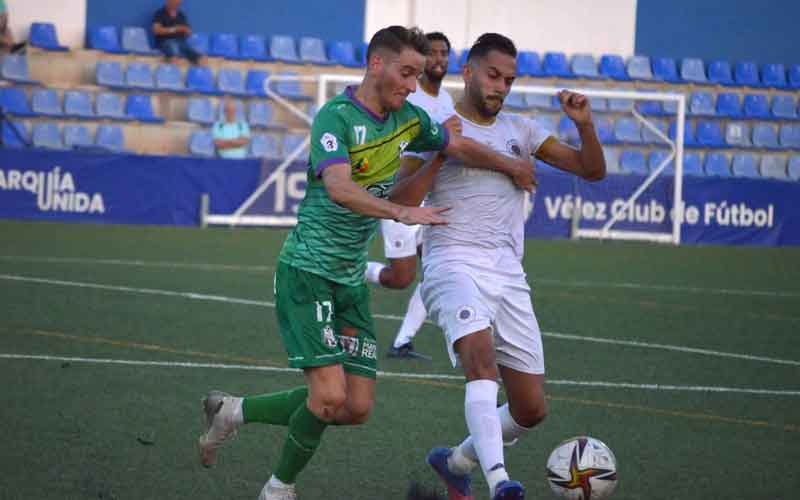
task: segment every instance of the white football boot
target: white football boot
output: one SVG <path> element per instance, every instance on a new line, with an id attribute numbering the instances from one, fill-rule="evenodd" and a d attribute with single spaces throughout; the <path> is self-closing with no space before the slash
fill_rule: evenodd
<path id="1" fill-rule="evenodd" d="M 217 451 L 223 444 L 235 436 L 240 424 L 234 421 L 234 414 L 237 407 L 241 405 L 241 399 L 219 391 L 211 391 L 202 401 L 208 431 L 199 438 L 200 463 L 205 467 L 212 467 L 216 461 Z"/>

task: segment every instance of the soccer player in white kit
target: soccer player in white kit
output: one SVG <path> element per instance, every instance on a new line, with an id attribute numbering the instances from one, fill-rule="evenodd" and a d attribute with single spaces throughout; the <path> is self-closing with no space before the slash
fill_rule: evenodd
<path id="1" fill-rule="evenodd" d="M 421 242 L 421 227 L 407 225 L 384 218 L 381 222 L 381 230 L 384 243 L 384 255 L 390 261 L 388 265 L 373 261 L 367 263 L 366 278 L 369 282 L 393 289 L 404 289 L 412 283 L 416 275 L 417 258 Z M 447 91 L 441 88 L 442 81 L 447 72 L 449 55 L 451 46 L 447 37 L 442 32 L 431 32 L 425 34 L 431 45 L 431 53 L 427 56 L 425 68 L 416 91 L 408 96 L 409 102 L 423 108 L 433 120 L 442 123 L 455 114 L 453 99 Z M 404 359 L 428 357 L 416 353 L 411 341 L 426 319 L 427 313 L 420 294 L 420 285 L 417 285 L 411 297 L 404 319 L 393 343 L 388 350 L 387 356 Z M 441 157 L 410 152 L 404 152 L 406 156 L 438 162 L 444 161 Z"/>
<path id="2" fill-rule="evenodd" d="M 518 173 L 496 171 L 490 168 L 471 168 L 454 159 L 448 159 L 435 175 L 425 206 L 448 207 L 448 224 L 424 229 L 422 298 L 430 316 L 444 331 L 449 354 L 455 367 L 460 361 L 466 378 L 465 417 L 470 436 L 454 448 L 434 448 L 427 460 L 446 483 L 450 500 L 472 499 L 470 474 L 479 464 L 490 488 L 490 499 L 504 500 L 525 498 L 522 485 L 510 479 L 505 469 L 503 443 L 512 443 L 544 419 L 547 409 L 544 392 L 544 366 L 541 336 L 522 263 L 524 238 L 524 203 L 532 186 L 519 181 Z M 566 90 L 559 93 L 562 109 L 578 128 L 582 145 L 579 151 L 561 143 L 527 117 L 500 111 L 516 75 L 516 48 L 510 39 L 495 33 L 482 35 L 471 49 L 463 73 L 466 94 L 454 107 L 462 121 L 463 135 L 483 143 L 502 154 L 526 159 L 529 170 L 531 156 L 592 182 L 605 177 L 605 161 L 594 127 L 587 97 Z M 497 408 L 498 374 L 504 384 L 509 402 Z M 401 167 L 401 177 L 413 170 Z"/>

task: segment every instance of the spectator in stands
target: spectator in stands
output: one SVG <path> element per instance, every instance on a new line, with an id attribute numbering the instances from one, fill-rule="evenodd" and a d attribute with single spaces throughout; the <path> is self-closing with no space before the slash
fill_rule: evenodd
<path id="1" fill-rule="evenodd" d="M 5 0 L 0 0 L 0 52 L 5 53 L 12 51 L 14 44 L 13 36 L 9 27 L 9 19 L 7 6 Z"/>
<path id="2" fill-rule="evenodd" d="M 226 100 L 224 103 L 224 120 L 218 121 L 212 126 L 212 134 L 217 152 L 220 157 L 230 159 L 243 159 L 247 157 L 247 149 L 250 139 L 250 131 L 247 123 L 237 119 L 237 112 L 235 104 L 233 100 Z"/>
<path id="3" fill-rule="evenodd" d="M 167 63 L 172 63 L 177 57 L 185 57 L 195 64 L 205 65 L 205 58 L 187 43 L 187 38 L 191 35 L 192 31 L 185 14 L 179 10 L 182 0 L 166 0 L 165 6 L 156 11 L 153 21 L 153 31 L 157 47 L 165 53 Z"/>

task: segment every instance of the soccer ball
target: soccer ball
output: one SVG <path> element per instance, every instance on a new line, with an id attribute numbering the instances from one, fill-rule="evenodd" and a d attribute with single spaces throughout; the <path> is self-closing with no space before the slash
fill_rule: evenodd
<path id="1" fill-rule="evenodd" d="M 602 442 L 591 437 L 582 436 L 571 438 L 562 442 L 553 450 L 548 459 L 546 470 L 548 482 L 558 497 L 573 500 L 603 500 L 609 497 L 613 492 L 617 483 L 616 459 L 612 451 Z"/>

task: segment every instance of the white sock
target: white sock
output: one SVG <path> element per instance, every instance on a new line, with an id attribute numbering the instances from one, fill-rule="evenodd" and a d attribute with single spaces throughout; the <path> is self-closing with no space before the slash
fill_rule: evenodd
<path id="1" fill-rule="evenodd" d="M 410 342 L 421 327 L 427 316 L 427 311 L 421 298 L 421 294 L 420 290 L 421 284 L 417 284 L 409 302 L 408 308 L 399 331 L 394 342 L 394 347 L 399 347 Z"/>
<path id="2" fill-rule="evenodd" d="M 232 419 L 236 426 L 240 426 L 244 424 L 243 410 L 242 407 L 243 398 L 233 398 L 235 406 Z"/>
<path id="3" fill-rule="evenodd" d="M 288 488 L 292 486 L 292 484 L 285 483 L 283 482 L 274 475 L 272 475 L 268 481 L 271 486 L 279 488 L 284 489 Z"/>
<path id="4" fill-rule="evenodd" d="M 466 383 L 465 402 L 465 414 L 467 426 L 473 441 L 474 448 L 490 490 L 493 493 L 497 484 L 502 481 L 509 479 L 504 466 L 502 433 L 500 421 L 496 406 L 497 402 L 498 384 L 495 380 L 480 379 Z"/>
<path id="5" fill-rule="evenodd" d="M 365 277 L 367 281 L 374 284 L 381 285 L 380 280 L 380 273 L 386 266 L 381 263 L 371 261 L 367 263 L 367 268 L 365 273 Z"/>
<path id="6" fill-rule="evenodd" d="M 453 452 L 448 463 L 450 469 L 453 473 L 461 475 L 469 474 L 478 464 L 478 457 L 474 445 L 473 437 L 470 435 L 458 446 L 454 448 Z M 508 402 L 496 410 L 500 421 L 503 442 L 505 446 L 510 446 L 514 444 L 518 438 L 531 429 L 518 425 L 511 415 Z"/>

